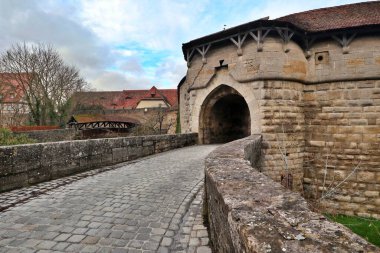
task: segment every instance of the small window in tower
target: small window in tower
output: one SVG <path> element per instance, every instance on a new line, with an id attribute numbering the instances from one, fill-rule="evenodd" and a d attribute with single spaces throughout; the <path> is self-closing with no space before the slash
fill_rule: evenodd
<path id="1" fill-rule="evenodd" d="M 323 51 L 325 52 L 316 52 L 315 55 L 315 63 L 316 65 L 321 64 L 328 64 L 329 62 L 329 52 L 327 51 Z"/>

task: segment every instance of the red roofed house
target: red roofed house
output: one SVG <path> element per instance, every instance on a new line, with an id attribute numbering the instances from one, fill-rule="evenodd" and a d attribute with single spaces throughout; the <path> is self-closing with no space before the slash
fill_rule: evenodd
<path id="1" fill-rule="evenodd" d="M 11 73 L 0 73 L 0 126 L 4 127 L 7 126 L 17 126 L 21 125 L 27 121 L 29 111 L 28 106 L 24 98 L 24 91 L 18 82 L 13 78 Z"/>
<path id="2" fill-rule="evenodd" d="M 170 108 L 174 107 L 176 108 L 178 106 L 177 91 L 176 89 L 171 89 L 159 90 L 154 86 L 147 92 L 145 92 L 143 96 L 142 95 L 136 105 L 136 108 L 152 108 L 157 107 Z M 133 93 L 133 91 L 125 91 L 128 93 Z"/>
<path id="3" fill-rule="evenodd" d="M 175 109 L 178 107 L 177 90 L 175 89 L 158 89 L 154 86 L 148 90 L 125 90 L 121 91 L 79 92 L 73 95 L 74 100 L 77 105 L 81 105 L 81 107 L 88 108 L 92 108 L 97 106 L 103 109 L 112 109 L 110 110 L 119 109 L 131 109 L 154 108 L 170 108 Z"/>
<path id="4" fill-rule="evenodd" d="M 78 124 L 82 124 L 81 119 L 85 116 L 86 119 L 90 118 L 95 119 L 93 123 L 103 121 L 105 115 L 109 122 L 120 122 L 120 119 L 128 119 L 127 122 L 135 124 L 143 124 L 149 121 L 154 121 L 157 116 L 158 111 L 164 112 L 164 124 L 169 133 L 175 133 L 175 123 L 177 115 L 178 106 L 177 89 L 159 89 L 154 86 L 147 90 L 134 90 L 112 91 L 104 91 L 78 92 L 73 95 L 73 116 L 68 123 L 69 125 Z M 92 125 L 89 122 L 85 122 L 88 125 Z M 116 120 L 110 120 L 114 118 Z"/>

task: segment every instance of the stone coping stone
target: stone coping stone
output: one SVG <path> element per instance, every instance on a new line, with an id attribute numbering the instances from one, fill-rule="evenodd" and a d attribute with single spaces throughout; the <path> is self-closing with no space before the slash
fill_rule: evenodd
<path id="1" fill-rule="evenodd" d="M 166 135 L 159 135 L 95 139 L 53 142 L 7 146 L 0 147 L 0 192 L 6 191 L 27 186 L 46 181 L 71 175 L 98 168 L 132 160 L 154 154 L 182 147 L 196 144 L 198 137 L 197 133 L 186 133 L 188 134 Z"/>
<path id="2" fill-rule="evenodd" d="M 307 201 L 298 193 L 286 189 L 280 184 L 259 172 L 257 168 L 263 158 L 261 154 L 261 142 L 262 138 L 259 134 L 225 144 L 214 151 L 206 158 L 205 167 L 205 188 L 206 192 L 205 203 L 210 226 L 210 233 L 214 252 L 224 253 L 245 252 L 259 253 L 264 252 L 290 252 L 294 253 L 317 252 L 380 252 L 380 249 L 374 246 L 349 230 L 342 225 L 327 220 L 324 216 L 309 209 Z"/>

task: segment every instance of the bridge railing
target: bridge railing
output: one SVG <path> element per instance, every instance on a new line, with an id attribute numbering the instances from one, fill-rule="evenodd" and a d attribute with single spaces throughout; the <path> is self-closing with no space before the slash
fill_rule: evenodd
<path id="1" fill-rule="evenodd" d="M 199 136 L 195 133 L 188 134 L 143 136 L 84 140 L 54 142 L 0 147 L 0 192 L 22 187 L 41 182 L 50 180 L 101 167 L 128 161 L 153 154 L 190 145 L 195 145 Z"/>
<path id="2" fill-rule="evenodd" d="M 207 157 L 205 165 L 205 210 L 208 217 L 211 239 L 214 251 L 219 253 L 250 252 L 290 252 L 294 253 L 317 252 L 378 252 L 378 249 L 341 225 L 329 221 L 323 216 L 310 210 L 305 199 L 298 193 L 286 189 L 280 184 L 261 173 L 258 169 L 263 159 L 261 149 L 261 135 L 254 135 L 246 138 L 228 143 L 218 148 Z"/>

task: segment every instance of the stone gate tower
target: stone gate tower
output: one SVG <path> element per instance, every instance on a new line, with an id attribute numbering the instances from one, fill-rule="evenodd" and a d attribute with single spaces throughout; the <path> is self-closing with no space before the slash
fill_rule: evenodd
<path id="1" fill-rule="evenodd" d="M 262 134 L 265 145 L 265 160 L 262 166 L 262 171 L 278 182 L 284 174 L 292 174 L 294 189 L 304 189 L 307 194 L 317 194 L 321 183 L 320 176 L 326 165 L 326 156 L 328 156 L 328 177 L 330 181 L 343 180 L 347 177 L 360 161 L 361 170 L 356 173 L 355 178 L 349 178 L 341 198 L 343 204 L 350 191 L 370 203 L 368 207 L 363 207 L 358 203 L 349 207 L 350 211 L 370 213 L 379 197 L 380 185 L 380 91 L 380 1 L 375 1 L 314 10 L 289 15 L 275 20 L 261 19 L 208 35 L 183 44 L 184 57 L 188 65 L 187 76 L 179 83 L 181 127 L 183 132 L 199 132 L 199 143 L 221 143 L 253 134 Z M 346 211 L 344 204 L 334 207 Z"/>

